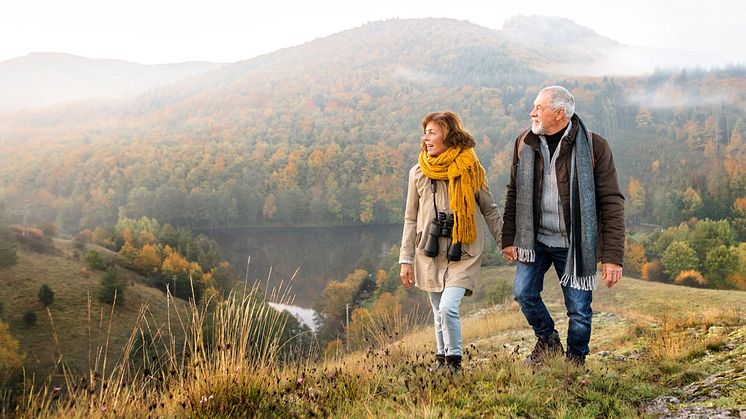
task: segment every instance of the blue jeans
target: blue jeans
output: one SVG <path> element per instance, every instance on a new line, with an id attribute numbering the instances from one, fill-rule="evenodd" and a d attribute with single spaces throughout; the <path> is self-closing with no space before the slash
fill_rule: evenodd
<path id="1" fill-rule="evenodd" d="M 553 248 L 537 242 L 535 246 L 535 262 L 529 263 L 518 262 L 515 277 L 513 294 L 527 320 L 532 327 L 536 336 L 541 339 L 547 339 L 555 330 L 555 324 L 548 311 L 541 297 L 543 288 L 544 276 L 552 263 L 559 278 L 564 272 L 568 250 L 567 248 Z M 562 290 L 569 320 L 567 335 L 567 350 L 569 355 L 584 356 L 589 353 L 589 344 L 591 332 L 592 310 L 592 291 L 587 291 L 571 288 L 569 282 Z"/>
<path id="2" fill-rule="evenodd" d="M 459 311 L 460 307 L 460 303 L 466 292 L 466 288 L 456 287 L 446 287 L 443 292 L 428 292 L 431 305 L 433 310 L 435 334 L 437 347 L 437 354 L 452 355 L 462 355 L 462 345 L 461 324 Z"/>

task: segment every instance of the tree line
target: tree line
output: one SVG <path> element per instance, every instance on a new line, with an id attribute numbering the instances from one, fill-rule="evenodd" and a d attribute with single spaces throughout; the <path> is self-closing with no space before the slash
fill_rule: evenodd
<path id="1" fill-rule="evenodd" d="M 329 111 L 327 104 L 314 105 L 292 117 L 288 110 L 235 136 L 229 125 L 207 137 L 199 133 L 164 133 L 164 137 L 129 138 L 126 132 L 119 138 L 44 146 L 35 142 L 12 144 L 4 153 L 0 199 L 12 219 L 20 220 L 23 208 L 33 222 L 52 221 L 64 232 L 74 234 L 86 228 L 115 224 L 121 215 L 131 218 L 152 217 L 178 227 L 199 228 L 264 225 L 338 225 L 397 222 L 401 221 L 406 172 L 415 162 L 419 147 L 418 109 L 433 109 L 417 92 L 406 93 L 414 105 L 396 109 L 385 100 L 405 92 L 382 96 L 373 111 L 391 115 L 391 120 L 375 117 L 360 103 Z M 687 98 L 712 96 L 729 86 L 737 86 L 744 81 L 725 71 L 688 75 L 683 85 L 681 73 L 647 79 L 561 81 L 578 94 L 578 109 L 591 128 L 610 139 L 621 180 L 629 195 L 629 221 L 673 226 L 691 217 L 717 219 L 743 219 L 736 201 L 745 197 L 743 168 L 746 103 L 737 95 L 722 103 L 701 105 L 683 103 L 667 108 L 646 97 L 630 102 L 640 88 Z M 512 142 L 526 124 L 527 113 L 536 90 L 528 85 L 519 99 L 507 103 L 513 89 L 466 86 L 438 93 L 454 109 L 459 110 L 478 140 L 477 151 L 488 170 L 490 184 L 498 197 L 503 194 L 512 153 Z M 274 118 L 288 119 L 285 129 L 266 131 Z"/>

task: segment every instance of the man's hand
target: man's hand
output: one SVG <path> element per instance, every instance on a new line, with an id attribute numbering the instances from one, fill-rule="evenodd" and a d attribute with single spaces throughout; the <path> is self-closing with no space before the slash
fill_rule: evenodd
<path id="1" fill-rule="evenodd" d="M 413 284 L 412 264 L 408 264 L 402 263 L 400 266 L 400 278 L 403 284 L 406 288 L 410 288 Z"/>
<path id="2" fill-rule="evenodd" d="M 622 277 L 623 268 L 619 265 L 611 263 L 603 263 L 603 278 L 609 288 L 615 285 Z"/>
<path id="3" fill-rule="evenodd" d="M 515 246 L 510 245 L 502 249 L 502 254 L 505 259 L 510 261 L 514 261 L 517 260 L 517 254 Z"/>

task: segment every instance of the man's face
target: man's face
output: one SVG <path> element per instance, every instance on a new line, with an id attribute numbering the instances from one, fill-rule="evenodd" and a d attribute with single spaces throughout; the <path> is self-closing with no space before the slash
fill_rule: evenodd
<path id="1" fill-rule="evenodd" d="M 532 121 L 532 125 L 531 129 L 534 134 L 541 135 L 551 135 L 559 131 L 564 125 L 564 110 L 562 109 L 555 111 L 548 106 L 551 99 L 551 95 L 548 91 L 539 94 L 534 102 L 534 106 L 530 115 Z"/>

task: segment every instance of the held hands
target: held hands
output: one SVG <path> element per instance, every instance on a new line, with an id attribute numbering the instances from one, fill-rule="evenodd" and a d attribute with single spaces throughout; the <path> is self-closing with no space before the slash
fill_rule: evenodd
<path id="1" fill-rule="evenodd" d="M 606 283 L 607 287 L 613 287 L 622 277 L 623 267 L 616 264 L 610 263 L 603 263 L 603 279 Z"/>
<path id="2" fill-rule="evenodd" d="M 502 254 L 505 260 L 513 261 L 517 260 L 517 254 L 515 246 L 508 246 L 502 249 Z"/>
<path id="3" fill-rule="evenodd" d="M 611 287 L 621 280 L 623 271 L 622 266 L 611 263 L 603 263 L 603 279 L 606 283 L 607 287 Z M 511 261 L 517 260 L 517 254 L 515 246 L 508 246 L 502 249 L 502 254 L 505 259 Z"/>
<path id="4" fill-rule="evenodd" d="M 400 264 L 400 278 L 403 284 L 406 288 L 410 288 L 413 284 L 412 264 Z"/>

